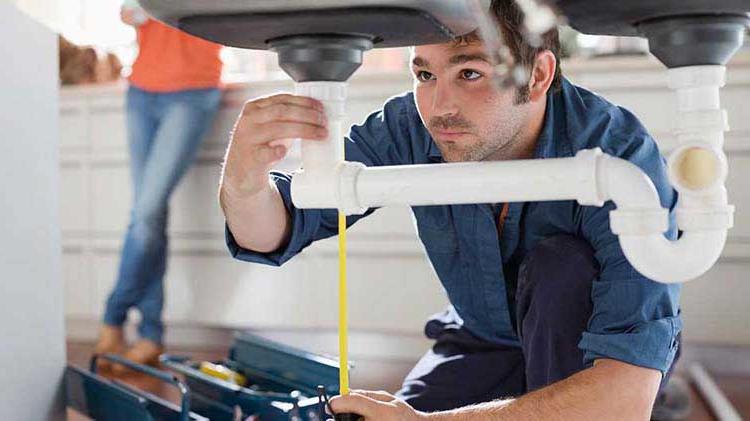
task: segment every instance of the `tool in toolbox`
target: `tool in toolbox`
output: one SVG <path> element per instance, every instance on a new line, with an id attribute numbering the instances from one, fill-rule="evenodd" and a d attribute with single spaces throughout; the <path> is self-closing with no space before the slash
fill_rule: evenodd
<path id="1" fill-rule="evenodd" d="M 339 372 L 338 361 L 268 340 L 252 334 L 237 332 L 227 358 L 222 361 L 207 362 L 191 361 L 189 357 L 165 354 L 160 357 L 161 365 L 171 372 L 137 364 L 116 355 L 106 354 L 92 357 L 89 370 L 69 365 L 66 371 L 67 405 L 89 417 L 100 421 L 121 420 L 187 421 L 198 420 L 226 421 L 247 420 L 274 421 L 322 421 L 327 419 L 326 406 L 336 421 L 347 420 L 340 414 L 333 414 L 328 405 L 328 396 L 339 394 Z M 165 382 L 177 388 L 181 397 L 179 405 L 114 379 L 107 379 L 97 373 L 96 360 L 104 358 Z M 221 367 L 247 379 L 247 385 L 239 385 L 231 378 L 222 379 L 201 369 L 207 363 Z"/>
<path id="2" fill-rule="evenodd" d="M 298 421 L 321 421 L 327 418 L 321 403 L 330 395 L 338 394 L 339 367 L 337 361 L 265 339 L 249 333 L 237 333 L 227 360 L 214 362 L 247 378 L 247 385 L 241 386 L 231 381 L 221 379 L 201 371 L 201 362 L 192 362 L 188 357 L 165 354 L 159 358 L 163 366 L 183 376 L 193 398 L 192 410 L 211 419 L 225 420 L 229 418 L 212 413 L 208 405 L 215 403 L 240 408 L 243 414 L 256 415 L 263 421 L 293 420 Z"/>

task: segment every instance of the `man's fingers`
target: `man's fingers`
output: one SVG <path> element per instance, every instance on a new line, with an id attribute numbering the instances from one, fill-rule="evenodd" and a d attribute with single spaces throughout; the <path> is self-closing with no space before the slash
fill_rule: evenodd
<path id="1" fill-rule="evenodd" d="M 284 158 L 286 154 L 287 149 L 284 145 L 270 146 L 261 145 L 253 149 L 251 153 L 252 158 L 256 163 L 258 168 L 264 168 Z"/>
<path id="2" fill-rule="evenodd" d="M 355 413 L 364 417 L 368 420 L 378 420 L 379 407 L 382 403 L 366 396 L 354 393 L 349 393 L 351 394 L 333 397 L 330 402 L 332 410 L 336 413 Z"/>
<path id="3" fill-rule="evenodd" d="M 326 117 L 324 112 L 315 108 L 308 107 L 287 103 L 276 103 L 265 107 L 256 109 L 246 114 L 246 118 L 255 123 L 262 124 L 272 122 L 294 122 L 311 124 L 316 126 L 325 127 L 327 123 Z"/>
<path id="4" fill-rule="evenodd" d="M 385 402 L 391 402 L 397 399 L 391 394 L 384 391 L 378 391 L 356 390 L 352 390 L 351 392 L 358 395 L 362 395 L 378 401 Z"/>
<path id="5" fill-rule="evenodd" d="M 288 94 L 277 94 L 255 100 L 246 104 L 246 109 L 249 104 L 254 108 L 264 108 L 276 104 L 288 104 L 317 109 L 320 111 L 324 110 L 323 104 L 318 100 L 308 97 L 299 96 Z M 247 111 L 252 112 L 252 109 Z"/>
<path id="6" fill-rule="evenodd" d="M 290 139 L 301 139 L 320 140 L 328 137 L 322 103 L 314 99 L 286 94 L 281 94 L 247 102 L 235 124 L 225 162 L 224 170 L 225 180 L 231 180 L 235 187 L 247 191 L 256 191 L 267 182 L 267 171 L 276 163 L 284 158 L 291 143 Z"/>
<path id="7" fill-rule="evenodd" d="M 286 150 L 289 150 L 293 145 L 293 143 L 295 139 L 279 139 L 268 142 L 267 145 L 271 147 L 280 146 L 284 146 Z"/>
<path id="8" fill-rule="evenodd" d="M 281 122 L 268 123 L 258 127 L 260 131 L 258 140 L 262 143 L 268 143 L 276 140 L 300 138 L 305 139 L 321 140 L 325 139 L 328 134 L 327 129 L 322 127 L 305 123 Z"/>

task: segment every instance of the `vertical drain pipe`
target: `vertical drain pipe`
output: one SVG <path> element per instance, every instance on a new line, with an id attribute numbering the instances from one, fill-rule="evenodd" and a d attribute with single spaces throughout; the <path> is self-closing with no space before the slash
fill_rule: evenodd
<path id="1" fill-rule="evenodd" d="M 315 81 L 317 82 L 300 82 L 295 84 L 295 94 L 316 99 L 323 103 L 328 123 L 328 136 L 325 140 L 317 141 L 301 141 L 302 171 L 295 174 L 292 180 L 292 199 L 294 203 L 305 203 L 305 207 L 322 208 L 330 208 L 333 204 L 340 203 L 338 190 L 333 187 L 338 185 L 339 169 L 343 163 L 342 156 L 343 122 L 347 88 L 346 82 Z"/>
<path id="2" fill-rule="evenodd" d="M 331 208 L 333 204 L 339 203 L 338 175 L 343 168 L 341 145 L 343 137 L 342 126 L 347 88 L 346 80 L 362 65 L 363 53 L 373 47 L 373 41 L 366 37 L 342 35 L 298 35 L 269 40 L 270 49 L 278 53 L 279 65 L 295 82 L 296 94 L 318 99 L 324 104 L 329 126 L 327 139 L 320 141 L 302 141 L 302 153 L 303 169 L 293 177 L 291 190 L 293 202 L 298 205 L 304 203 L 306 208 Z"/>
<path id="3" fill-rule="evenodd" d="M 719 89 L 725 84 L 725 67 L 721 65 L 677 67 L 669 70 L 669 86 L 676 91 L 679 115 L 673 128 L 679 144 L 668 160 L 668 172 L 670 181 L 679 194 L 676 212 L 677 224 L 683 235 L 678 241 L 670 242 L 661 235 L 649 234 L 636 230 L 637 220 L 627 221 L 627 209 L 612 211 L 611 216 L 612 229 L 619 237 L 622 249 L 633 266 L 645 276 L 663 282 L 681 282 L 692 279 L 706 272 L 718 259 L 726 241 L 727 231 L 733 224 L 733 206 L 728 204 L 725 183 L 728 169 L 725 155 L 722 149 L 724 142 L 724 131 L 728 130 L 725 110 L 720 108 Z M 617 179 L 611 182 L 611 188 L 617 189 Z"/>

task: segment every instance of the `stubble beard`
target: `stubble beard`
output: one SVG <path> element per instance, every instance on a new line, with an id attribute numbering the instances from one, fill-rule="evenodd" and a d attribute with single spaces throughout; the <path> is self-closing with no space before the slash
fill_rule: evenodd
<path id="1" fill-rule="evenodd" d="M 445 162 L 473 162 L 503 160 L 512 159 L 516 144 L 518 143 L 520 129 L 514 120 L 510 127 L 496 127 L 488 131 L 493 133 L 495 136 L 483 136 L 471 145 L 466 148 L 462 148 L 458 145 L 454 143 L 441 144 L 436 142 Z"/>

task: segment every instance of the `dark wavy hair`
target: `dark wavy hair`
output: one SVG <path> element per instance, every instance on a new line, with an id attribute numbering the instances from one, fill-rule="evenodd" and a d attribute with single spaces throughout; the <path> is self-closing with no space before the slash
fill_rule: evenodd
<path id="1" fill-rule="evenodd" d="M 555 73 L 551 86 L 552 91 L 560 90 L 562 83 L 562 76 L 560 62 L 561 48 L 557 26 L 542 35 L 539 46 L 532 46 L 526 40 L 523 34 L 523 23 L 524 14 L 514 0 L 492 0 L 490 7 L 491 14 L 498 26 L 516 64 L 523 66 L 530 72 L 533 68 L 536 57 L 540 52 L 548 50 L 554 54 L 556 61 Z M 479 39 L 478 31 L 474 31 L 455 40 L 457 44 L 469 42 Z M 518 102 L 525 102 L 528 97 L 528 87 L 521 87 L 519 91 L 519 97 Z"/>

